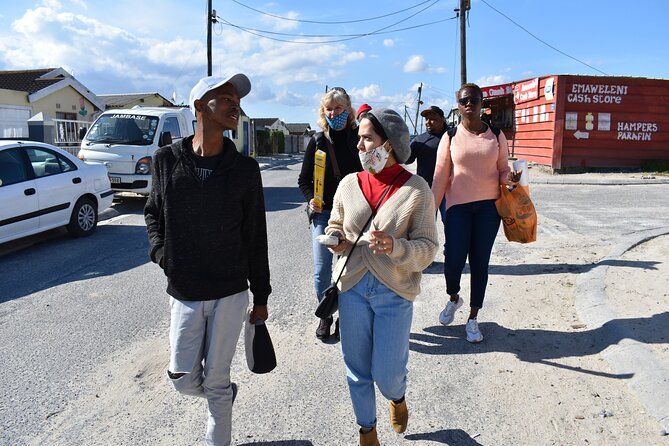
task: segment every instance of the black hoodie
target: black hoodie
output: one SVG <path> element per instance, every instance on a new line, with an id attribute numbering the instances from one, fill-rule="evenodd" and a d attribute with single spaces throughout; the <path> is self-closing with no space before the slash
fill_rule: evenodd
<path id="1" fill-rule="evenodd" d="M 231 140 L 224 138 L 224 151 L 217 167 L 205 181 L 201 181 L 196 172 L 191 136 L 156 151 L 153 162 L 152 189 L 144 210 L 150 245 L 149 253 L 152 261 L 160 265 L 168 279 L 167 293 L 180 300 L 192 301 L 216 299 L 235 294 L 250 288 L 255 305 L 265 305 L 271 291 L 264 200 L 261 176 L 258 164 L 254 159 L 239 154 Z"/>

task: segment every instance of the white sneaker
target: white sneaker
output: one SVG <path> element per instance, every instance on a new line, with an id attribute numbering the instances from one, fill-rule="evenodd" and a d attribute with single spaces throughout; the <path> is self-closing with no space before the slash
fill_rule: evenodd
<path id="1" fill-rule="evenodd" d="M 455 313 L 457 309 L 458 309 L 463 305 L 463 301 L 460 296 L 456 302 L 454 302 L 449 300 L 445 307 L 441 312 L 439 316 L 439 322 L 443 325 L 447 326 L 453 322 Z"/>
<path id="2" fill-rule="evenodd" d="M 469 319 L 466 325 L 466 338 L 468 342 L 473 343 L 478 343 L 483 340 L 483 336 L 479 329 L 478 323 L 476 319 Z"/>

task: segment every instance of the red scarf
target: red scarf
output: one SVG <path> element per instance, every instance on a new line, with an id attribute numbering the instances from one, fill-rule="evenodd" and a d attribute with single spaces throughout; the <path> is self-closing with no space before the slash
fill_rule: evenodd
<path id="1" fill-rule="evenodd" d="M 399 164 L 394 165 L 383 169 L 378 173 L 373 175 L 366 171 L 362 171 L 357 174 L 359 185 L 371 209 L 378 203 L 386 188 L 395 180 L 380 206 L 379 209 L 401 186 L 405 184 L 412 175 L 410 172 L 405 169 Z"/>

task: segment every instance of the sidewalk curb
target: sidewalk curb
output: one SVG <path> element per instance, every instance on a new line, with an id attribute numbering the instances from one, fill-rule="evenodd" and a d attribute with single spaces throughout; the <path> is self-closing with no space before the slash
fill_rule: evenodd
<path id="1" fill-rule="evenodd" d="M 582 179 L 552 177 L 548 178 L 531 179 L 529 184 L 547 184 L 570 185 L 600 185 L 607 186 L 636 185 L 646 185 L 669 184 L 669 178 L 642 179 L 637 179 L 633 178 L 627 179 Z"/>
<path id="2" fill-rule="evenodd" d="M 646 241 L 669 233 L 669 226 L 638 232 L 627 237 L 619 244 L 613 248 L 608 256 L 602 259 L 590 271 L 579 276 L 576 283 L 576 309 L 580 319 L 591 328 L 602 328 L 602 339 L 598 340 L 610 346 L 602 351 L 602 356 L 617 373 L 633 375 L 628 384 L 651 415 L 655 417 L 665 431 L 669 433 L 669 368 L 658 360 L 643 344 L 635 340 L 633 334 L 616 323 L 619 315 L 607 305 L 606 278 L 609 261 L 616 260 L 627 251 Z"/>

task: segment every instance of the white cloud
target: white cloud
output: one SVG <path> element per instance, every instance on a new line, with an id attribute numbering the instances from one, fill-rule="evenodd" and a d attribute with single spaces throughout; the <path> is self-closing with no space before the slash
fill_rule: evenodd
<path id="1" fill-rule="evenodd" d="M 384 46 L 389 47 L 393 47 L 395 45 L 395 41 L 392 39 L 384 39 L 383 42 Z"/>
<path id="2" fill-rule="evenodd" d="M 77 79 L 96 93 L 127 93 L 139 91 L 156 91 L 170 98 L 176 89 L 178 98 L 187 98 L 191 87 L 195 81 L 206 73 L 206 50 L 203 36 L 195 40 L 198 33 L 180 35 L 178 31 L 150 33 L 152 25 L 137 27 L 137 16 L 148 7 L 140 2 L 127 21 L 117 21 L 113 2 L 99 19 L 93 17 L 100 10 L 86 11 L 86 0 L 44 0 L 39 5 L 25 11 L 4 31 L 0 31 L 0 66 L 4 69 L 26 69 L 60 67 L 76 73 Z M 334 85 L 344 83 L 349 71 L 349 66 L 368 57 L 365 52 L 351 49 L 344 44 L 298 45 L 268 40 L 228 27 L 223 27 L 215 34 L 213 53 L 213 73 L 219 76 L 241 71 L 249 75 L 254 86 L 246 104 L 263 102 L 294 106 L 313 106 L 312 94 L 316 89 L 320 95 L 326 84 Z"/>
<path id="3" fill-rule="evenodd" d="M 191 40 L 185 40 L 181 38 L 177 38 L 173 41 L 169 42 L 149 42 L 147 53 L 149 61 L 159 65 L 162 64 L 173 66 L 180 68 L 194 60 L 206 60 L 206 49 L 202 42 Z"/>
<path id="4" fill-rule="evenodd" d="M 230 58 L 246 71 L 257 76 L 268 77 L 274 84 L 285 85 L 293 83 L 298 79 L 315 82 L 323 82 L 324 86 L 327 79 L 336 79 L 340 77 L 339 71 L 335 68 L 364 57 L 364 53 L 350 53 L 344 45 L 332 44 L 296 46 L 291 44 L 273 42 L 264 40 L 258 42 L 262 50 L 251 53 L 233 53 Z M 339 61 L 336 65 L 332 61 Z"/>
<path id="5" fill-rule="evenodd" d="M 57 0 L 43 0 L 42 3 L 42 4 L 48 8 L 57 9 L 61 8 L 62 7 L 61 3 Z"/>
<path id="6" fill-rule="evenodd" d="M 353 88 L 350 90 L 351 96 L 356 98 L 358 100 L 362 101 L 366 101 L 380 96 L 380 86 L 377 84 L 372 84 L 359 88 Z"/>
<path id="7" fill-rule="evenodd" d="M 475 83 L 480 86 L 491 86 L 505 83 L 509 82 L 508 77 L 504 75 L 498 75 L 492 75 L 484 76 L 476 80 Z"/>
<path id="8" fill-rule="evenodd" d="M 404 72 L 412 73 L 419 72 L 423 72 L 442 73 L 446 72 L 446 69 L 442 67 L 434 67 L 430 66 L 422 55 L 411 55 L 407 61 L 404 66 Z"/>
<path id="9" fill-rule="evenodd" d="M 88 9 L 88 6 L 84 0 L 69 0 L 71 4 L 78 6 L 83 9 L 86 10 Z"/>
<path id="10" fill-rule="evenodd" d="M 276 15 L 290 19 L 294 19 L 290 20 L 281 19 L 269 16 L 263 16 L 261 20 L 264 23 L 272 27 L 272 31 L 283 31 L 294 30 L 299 27 L 299 22 L 293 21 L 299 18 L 299 14 L 294 11 L 290 11 L 286 13 L 276 14 Z"/>
<path id="11" fill-rule="evenodd" d="M 428 65 L 423 56 L 417 55 L 412 55 L 407 61 L 404 66 L 404 72 L 420 72 L 428 70 Z"/>
<path id="12" fill-rule="evenodd" d="M 350 94 L 354 104 L 368 103 L 373 107 L 388 107 L 394 109 L 403 116 L 404 110 L 404 105 L 411 106 L 415 106 L 413 99 L 415 95 L 415 89 L 411 89 L 405 93 L 400 93 L 392 95 L 382 94 L 381 87 L 377 84 L 371 84 L 369 85 L 350 89 Z"/>
<path id="13" fill-rule="evenodd" d="M 356 51 L 354 52 L 350 52 L 344 55 L 343 59 L 346 63 L 364 59 L 365 57 L 365 52 Z"/>

